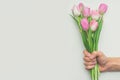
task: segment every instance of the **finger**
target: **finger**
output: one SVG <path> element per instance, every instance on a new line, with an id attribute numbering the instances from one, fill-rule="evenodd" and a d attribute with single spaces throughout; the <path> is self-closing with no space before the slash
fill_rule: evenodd
<path id="1" fill-rule="evenodd" d="M 88 57 L 84 57 L 84 59 L 83 57 L 84 61 L 88 62 L 93 61 Z"/>
<path id="2" fill-rule="evenodd" d="M 83 59 L 85 60 L 83 61 L 90 62 L 96 61 L 96 58 L 92 59 L 91 59 L 88 57 L 84 57 Z"/>
<path id="3" fill-rule="evenodd" d="M 89 70 L 93 68 L 94 68 L 95 65 L 90 65 L 92 66 L 86 66 L 86 69 Z"/>
<path id="4" fill-rule="evenodd" d="M 85 62 L 84 65 L 87 66 L 95 65 L 96 63 L 96 61 L 92 62 Z"/>
<path id="5" fill-rule="evenodd" d="M 83 51 L 85 57 L 86 55 L 88 57 L 92 55 L 86 50 Z"/>
<path id="6" fill-rule="evenodd" d="M 97 62 L 96 58 L 93 59 L 91 59 L 93 63 L 95 60 Z"/>

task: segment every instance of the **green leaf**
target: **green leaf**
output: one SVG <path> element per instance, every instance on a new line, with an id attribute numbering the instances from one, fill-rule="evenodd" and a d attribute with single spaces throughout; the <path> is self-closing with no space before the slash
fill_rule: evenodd
<path id="1" fill-rule="evenodd" d="M 88 31 L 88 39 L 90 50 L 90 52 L 93 52 L 93 43 L 94 43 L 92 39 L 92 30 L 90 28 Z"/>
<path id="2" fill-rule="evenodd" d="M 85 47 L 87 50 L 88 51 L 90 52 L 90 48 L 87 40 L 87 36 L 85 31 L 82 31 L 81 35 L 82 37 L 83 43 Z"/>
<path id="3" fill-rule="evenodd" d="M 78 22 L 76 18 L 72 15 L 69 15 L 77 22 Z"/>
<path id="4" fill-rule="evenodd" d="M 81 19 L 81 16 L 77 17 L 75 17 L 72 15 L 70 15 L 75 21 L 77 24 L 80 31 L 81 32 L 82 32 L 82 28 L 80 23 Z"/>
<path id="5" fill-rule="evenodd" d="M 96 47 L 95 45 L 96 50 L 95 48 L 96 51 L 98 49 L 98 45 L 100 34 L 102 27 L 103 22 L 102 18 L 98 20 L 98 28 L 95 33 L 95 41 Z"/>

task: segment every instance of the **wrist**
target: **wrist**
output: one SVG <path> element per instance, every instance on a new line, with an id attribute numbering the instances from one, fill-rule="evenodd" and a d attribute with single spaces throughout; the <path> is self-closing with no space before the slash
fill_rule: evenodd
<path id="1" fill-rule="evenodd" d="M 104 61 L 103 61 L 101 65 L 100 63 L 100 70 L 101 72 L 105 72 L 110 71 L 111 67 L 113 63 L 110 62 L 112 62 L 112 58 L 108 57 L 106 57 Z"/>
<path id="2" fill-rule="evenodd" d="M 112 63 L 113 58 L 109 57 L 108 57 L 105 65 L 106 69 L 105 71 L 110 71 L 113 65 L 113 61 Z"/>
<path id="3" fill-rule="evenodd" d="M 119 68 L 120 66 L 120 58 L 116 58 L 108 57 L 105 65 L 106 69 L 105 71 L 116 71 L 120 70 Z"/>

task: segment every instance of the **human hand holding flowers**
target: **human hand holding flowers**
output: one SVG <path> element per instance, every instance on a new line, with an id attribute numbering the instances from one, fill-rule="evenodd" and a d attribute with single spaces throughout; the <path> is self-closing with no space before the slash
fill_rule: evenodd
<path id="1" fill-rule="evenodd" d="M 99 51 L 95 51 L 91 53 L 87 52 L 89 51 L 84 50 L 83 52 L 84 54 L 84 58 L 83 58 L 85 62 L 84 61 L 84 65 L 87 67 L 85 68 L 89 70 L 93 68 L 94 68 L 96 63 L 98 62 L 99 68 L 101 72 L 107 71 L 108 67 L 109 67 L 108 62 L 108 57 L 105 56 L 103 52 Z"/>
<path id="2" fill-rule="evenodd" d="M 98 62 L 99 68 L 99 69 L 101 72 L 112 71 L 120 71 L 120 57 L 109 57 L 105 56 L 103 52 L 99 51 L 95 51 L 91 53 L 89 53 L 89 52 L 85 50 L 83 51 L 84 55 L 84 62 L 85 60 L 84 64 L 87 70 L 88 69 L 89 70 L 94 68 L 97 62 Z"/>

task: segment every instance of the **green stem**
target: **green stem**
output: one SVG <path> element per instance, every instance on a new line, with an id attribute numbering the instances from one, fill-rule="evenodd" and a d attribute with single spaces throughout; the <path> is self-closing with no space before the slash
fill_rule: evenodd
<path id="1" fill-rule="evenodd" d="M 99 74 L 99 67 L 97 63 L 93 69 L 91 69 L 90 73 L 91 71 L 90 75 L 91 73 L 91 80 L 98 80 Z M 93 38 L 93 42 L 92 45 L 93 43 L 92 52 L 94 51 L 97 51 L 98 49 L 98 44 L 96 44 L 94 39 Z"/>

